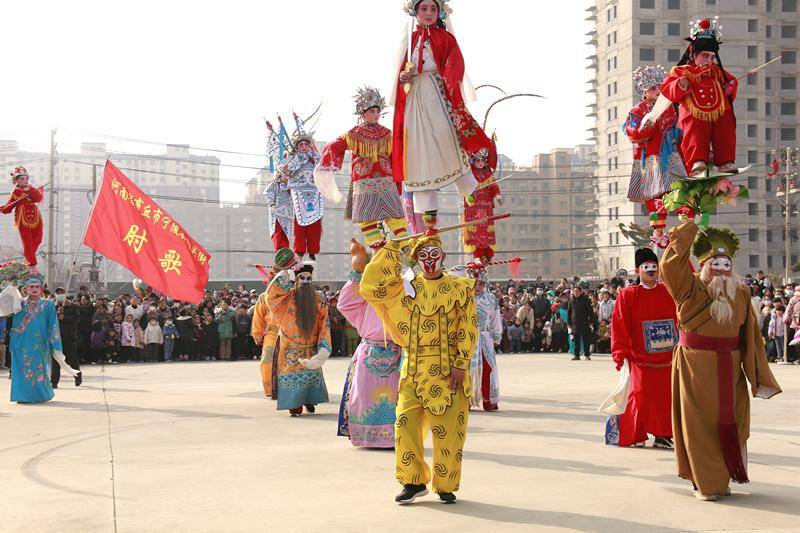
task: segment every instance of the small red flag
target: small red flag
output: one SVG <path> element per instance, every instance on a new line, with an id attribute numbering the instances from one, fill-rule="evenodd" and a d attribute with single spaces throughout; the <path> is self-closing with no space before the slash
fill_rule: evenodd
<path id="1" fill-rule="evenodd" d="M 199 303 L 203 298 L 209 275 L 209 255 L 168 213 L 163 210 L 116 167 L 107 160 L 99 192 L 93 205 L 83 243 L 110 259 L 122 265 L 156 290 L 177 300 Z"/>

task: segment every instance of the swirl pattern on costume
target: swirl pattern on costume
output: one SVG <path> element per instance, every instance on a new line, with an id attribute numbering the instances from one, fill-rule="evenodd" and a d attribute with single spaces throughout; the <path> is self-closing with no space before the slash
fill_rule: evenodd
<path id="1" fill-rule="evenodd" d="M 447 434 L 447 432 L 444 426 L 442 425 L 436 425 L 431 428 L 431 432 L 435 438 L 442 439 L 446 438 Z"/>
<path id="2" fill-rule="evenodd" d="M 434 465 L 435 476 L 442 477 L 442 478 L 447 477 L 448 471 L 447 467 L 440 463 L 438 463 Z"/>
<path id="3" fill-rule="evenodd" d="M 411 465 L 416 457 L 414 453 L 410 451 L 408 451 L 402 454 L 401 461 L 402 465 L 407 467 Z"/>
<path id="4" fill-rule="evenodd" d="M 434 398 L 438 398 L 442 396 L 443 390 L 443 389 L 440 385 L 436 384 L 435 384 L 430 387 L 429 392 L 430 396 Z"/>
<path id="5" fill-rule="evenodd" d="M 439 375 L 441 371 L 441 365 L 439 364 L 434 364 L 436 363 L 432 364 L 428 367 L 428 373 L 431 377 L 435 377 Z"/>
<path id="6" fill-rule="evenodd" d="M 463 454 L 462 450 L 458 450 L 455 455 L 455 458 L 458 463 L 462 462 Z"/>
<path id="7" fill-rule="evenodd" d="M 426 318 L 420 327 L 424 333 L 430 333 L 435 330 L 437 326 L 437 322 L 432 318 Z"/>
<path id="8" fill-rule="evenodd" d="M 400 414 L 396 419 L 396 420 L 395 424 L 397 428 L 403 428 L 407 425 L 408 421 L 407 416 L 404 414 Z"/>
<path id="9" fill-rule="evenodd" d="M 465 423 L 466 419 L 466 417 L 465 413 L 462 412 L 458 414 L 457 420 L 460 427 L 463 427 Z"/>

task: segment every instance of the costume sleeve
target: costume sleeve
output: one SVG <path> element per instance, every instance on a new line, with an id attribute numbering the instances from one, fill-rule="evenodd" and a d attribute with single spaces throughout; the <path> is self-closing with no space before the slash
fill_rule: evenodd
<path id="1" fill-rule="evenodd" d="M 27 195 L 33 203 L 40 203 L 43 199 L 43 188 L 30 187 L 26 193 Z"/>
<path id="2" fill-rule="evenodd" d="M 499 344 L 502 340 L 503 326 L 502 319 L 499 308 L 496 304 L 491 314 L 491 328 L 493 339 L 495 344 Z"/>
<path id="3" fill-rule="evenodd" d="M 677 305 L 691 297 L 697 289 L 697 283 L 693 274 L 689 258 L 693 242 L 698 229 L 697 225 L 692 221 L 687 221 L 670 231 L 670 242 L 663 255 L 660 265 L 660 269 L 662 280 L 675 301 Z"/>
<path id="4" fill-rule="evenodd" d="M 762 337 L 755 312 L 751 305 L 747 305 L 748 312 L 743 329 L 742 361 L 745 374 L 751 386 L 753 397 L 768 399 L 782 391 L 769 366 Z"/>
<path id="5" fill-rule="evenodd" d="M 17 197 L 15 193 L 17 191 L 12 191 L 6 204 L 0 207 L 0 213 L 7 214 L 12 212 L 16 206 Z"/>
<path id="6" fill-rule="evenodd" d="M 475 351 L 477 344 L 478 327 L 477 310 L 472 289 L 469 289 L 469 295 L 464 306 L 459 309 L 458 339 L 457 344 L 458 348 L 456 358 L 450 363 L 453 367 L 465 370 L 469 368 L 471 358 Z"/>
<path id="7" fill-rule="evenodd" d="M 327 350 L 329 356 L 332 352 L 331 335 L 329 316 L 329 307 L 327 303 L 320 301 L 319 311 L 317 317 L 317 331 L 318 335 L 317 354 L 322 350 Z"/>
<path id="8" fill-rule="evenodd" d="M 281 323 L 286 315 L 292 299 L 294 285 L 292 281 L 288 270 L 284 270 L 277 274 L 268 287 L 267 292 L 267 305 L 274 318 L 276 323 Z"/>
<path id="9" fill-rule="evenodd" d="M 457 94 L 460 101 L 461 82 L 462 83 L 465 71 L 464 57 L 454 36 L 449 43 L 449 49 L 440 72 L 445 82 L 446 87 L 451 97 Z"/>
<path id="10" fill-rule="evenodd" d="M 732 85 L 732 91 L 730 95 L 730 101 L 732 102 L 736 100 L 738 93 L 738 89 L 739 83 L 737 78 L 728 72 L 725 72 L 727 78 Z"/>
<path id="11" fill-rule="evenodd" d="M 654 128 L 652 124 L 650 124 L 639 130 L 643 117 L 632 111 L 628 114 L 625 124 L 625 132 L 629 139 L 635 144 L 643 143 L 650 140 L 654 134 Z"/>
<path id="12" fill-rule="evenodd" d="M 614 333 L 611 336 L 611 352 L 613 361 L 616 363 L 618 369 L 621 368 L 623 362 L 626 358 L 630 359 L 632 355 L 632 344 L 627 319 L 629 316 L 629 312 L 624 289 L 619 295 L 617 302 L 613 309 L 611 324 L 611 329 Z"/>
<path id="13" fill-rule="evenodd" d="M 340 170 L 343 164 L 345 153 L 348 149 L 348 145 L 344 136 L 341 136 L 334 141 L 327 144 L 322 153 L 320 162 L 317 170 L 331 171 L 332 172 Z"/>
<path id="14" fill-rule="evenodd" d="M 276 204 L 277 200 L 278 189 L 280 184 L 280 180 L 276 177 L 265 189 L 263 194 L 267 202 L 268 206 L 273 206 Z"/>
<path id="15" fill-rule="evenodd" d="M 690 92 L 690 88 L 686 90 L 681 89 L 678 84 L 679 79 L 684 76 L 682 69 L 673 67 L 673 68 L 664 80 L 660 88 L 661 94 L 674 103 L 679 103 L 683 101 Z"/>
<path id="16" fill-rule="evenodd" d="M 52 352 L 54 350 L 63 352 L 62 344 L 56 309 L 52 302 L 48 302 L 45 307 L 45 318 L 47 322 L 47 326 L 49 347 Z"/>
<path id="17" fill-rule="evenodd" d="M 262 342 L 265 333 L 268 328 L 267 325 L 267 314 L 270 312 L 266 302 L 266 298 L 264 294 L 261 294 L 257 300 L 252 317 L 251 328 L 251 335 L 255 342 L 259 344 Z"/>
<path id="18" fill-rule="evenodd" d="M 401 276 L 402 265 L 400 260 L 401 254 L 398 243 L 390 242 L 380 249 L 366 266 L 360 283 L 359 292 L 362 298 L 372 306 L 394 342 L 401 346 L 407 346 L 407 341 L 401 333 L 400 322 L 404 323 L 407 335 L 407 330 L 410 313 L 404 303 L 406 297 Z"/>
<path id="19" fill-rule="evenodd" d="M 346 319 L 359 331 L 365 315 L 367 303 L 361 296 L 359 292 L 360 279 L 361 275 L 355 272 L 351 272 L 350 279 L 341 290 L 337 304 L 337 308 Z"/>

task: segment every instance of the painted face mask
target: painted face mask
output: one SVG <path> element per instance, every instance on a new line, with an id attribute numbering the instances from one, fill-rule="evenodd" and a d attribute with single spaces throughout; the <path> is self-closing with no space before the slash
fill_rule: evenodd
<path id="1" fill-rule="evenodd" d="M 711 266 L 713 270 L 720 272 L 730 272 L 732 269 L 732 262 L 729 257 L 719 256 L 712 259 Z"/>
<path id="2" fill-rule="evenodd" d="M 426 274 L 433 274 L 441 270 L 444 256 L 443 252 L 439 247 L 424 247 L 417 252 L 417 262 Z"/>
<path id="3" fill-rule="evenodd" d="M 649 274 L 657 273 L 658 271 L 658 264 L 652 261 L 648 261 L 644 263 L 641 266 L 642 271 Z"/>
<path id="4" fill-rule="evenodd" d="M 297 276 L 297 282 L 300 284 L 308 284 L 312 283 L 312 276 L 309 274 L 301 274 Z"/>

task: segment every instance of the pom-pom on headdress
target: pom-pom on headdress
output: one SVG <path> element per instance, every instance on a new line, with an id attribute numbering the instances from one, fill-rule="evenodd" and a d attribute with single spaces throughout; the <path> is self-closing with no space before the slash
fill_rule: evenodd
<path id="1" fill-rule="evenodd" d="M 291 141 L 293 146 L 296 147 L 299 142 L 304 141 L 308 142 L 313 148 L 314 143 L 313 134 L 303 131 L 295 131 L 292 136 Z"/>
<path id="2" fill-rule="evenodd" d="M 361 115 L 370 109 L 376 107 L 383 111 L 386 107 L 385 99 L 384 98 L 377 89 L 370 86 L 365 86 L 358 89 L 353 98 L 355 103 L 355 115 Z"/>
<path id="3" fill-rule="evenodd" d="M 660 86 L 666 76 L 666 70 L 660 65 L 639 66 L 634 72 L 634 81 L 637 92 L 642 95 L 651 88 Z"/>
<path id="4" fill-rule="evenodd" d="M 444 21 L 448 15 L 452 13 L 452 9 L 449 5 L 449 0 L 434 0 L 439 8 L 439 16 L 440 20 Z M 416 11 L 415 7 L 421 0 L 405 0 L 403 9 L 409 16 L 414 17 L 416 16 Z"/>
<path id="5" fill-rule="evenodd" d="M 715 16 L 712 20 L 707 18 L 695 20 L 690 22 L 690 34 L 686 41 L 694 42 L 700 39 L 706 39 L 715 41 L 718 44 L 722 44 L 722 31 L 723 27 L 719 22 L 719 17 Z"/>
<path id="6" fill-rule="evenodd" d="M 725 227 L 708 227 L 704 231 L 698 233 L 693 244 L 692 252 L 698 259 L 701 263 L 709 260 L 716 256 L 726 256 L 733 259 L 740 248 L 740 239 L 733 231 Z"/>
<path id="7" fill-rule="evenodd" d="M 24 166 L 16 166 L 11 173 L 11 178 L 12 182 L 19 178 L 20 177 L 25 176 L 29 176 L 28 172 Z"/>
<path id="8" fill-rule="evenodd" d="M 489 155 L 489 151 L 485 148 L 481 148 L 481 149 L 471 156 L 470 156 L 469 160 L 470 164 L 474 164 L 475 160 L 478 158 L 480 158 L 488 162 Z"/>

